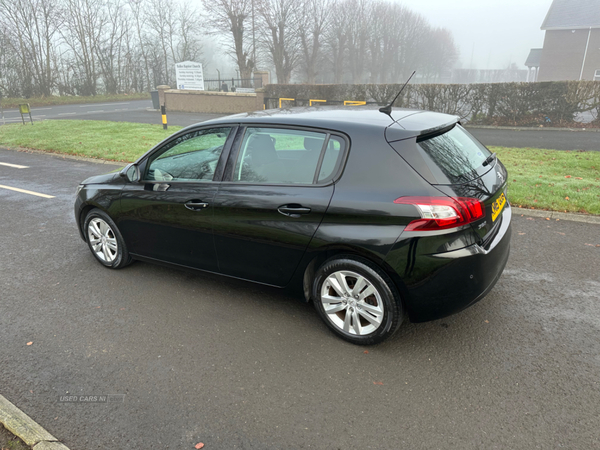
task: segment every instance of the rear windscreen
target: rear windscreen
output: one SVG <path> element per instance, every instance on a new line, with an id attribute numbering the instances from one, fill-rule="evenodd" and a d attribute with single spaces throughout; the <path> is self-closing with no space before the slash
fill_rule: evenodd
<path id="1" fill-rule="evenodd" d="M 492 165 L 482 166 L 483 162 L 491 155 L 490 151 L 477 141 L 465 130 L 459 124 L 449 131 L 431 138 L 420 141 L 418 144 L 422 151 L 422 155 L 439 184 L 455 184 L 468 182 L 482 175 L 490 169 Z"/>

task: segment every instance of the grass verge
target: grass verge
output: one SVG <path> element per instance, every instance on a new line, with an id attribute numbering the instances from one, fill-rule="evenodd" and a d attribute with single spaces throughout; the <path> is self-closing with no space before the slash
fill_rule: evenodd
<path id="1" fill-rule="evenodd" d="M 161 125 L 141 124 L 125 122 L 93 121 L 83 120 L 47 120 L 30 125 L 14 124 L 0 126 L 0 145 L 8 147 L 21 147 L 46 151 L 115 161 L 132 162 L 156 144 L 181 128 L 181 127 L 170 126 L 168 130 L 163 130 Z"/>
<path id="2" fill-rule="evenodd" d="M 509 173 L 508 186 L 508 197 L 513 205 L 522 207 L 557 211 L 586 213 L 600 215 L 600 152 L 564 151 L 524 148 L 489 147 L 496 152 Z"/>
<path id="3" fill-rule="evenodd" d="M 492 147 L 509 171 L 509 200 L 516 206 L 565 212 L 576 212 L 600 215 L 600 152 L 563 151 L 523 148 Z M 181 128 L 172 126 L 165 132 L 160 125 L 139 124 L 123 122 L 63 120 L 37 122 L 32 126 L 17 124 L 0 126 L 0 145 L 10 147 L 22 147 L 54 152 L 117 161 L 132 162 L 157 143 Z"/>
<path id="4" fill-rule="evenodd" d="M 32 448 L 25 444 L 22 440 L 15 436 L 9 431 L 0 424 L 0 449 L 5 450 L 29 450 Z"/>
<path id="5" fill-rule="evenodd" d="M 28 103 L 32 107 L 59 105 L 90 103 L 99 103 L 120 101 L 143 100 L 151 98 L 149 93 L 135 93 L 133 94 L 99 95 L 93 96 L 59 96 L 24 98 L 4 98 L 0 99 L 0 104 L 4 110 L 9 109 L 18 108 L 19 104 Z"/>

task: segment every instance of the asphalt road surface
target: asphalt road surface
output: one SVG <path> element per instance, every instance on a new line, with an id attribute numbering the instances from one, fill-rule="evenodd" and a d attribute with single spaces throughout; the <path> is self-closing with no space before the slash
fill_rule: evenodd
<path id="1" fill-rule="evenodd" d="M 467 127 L 468 131 L 471 133 L 486 146 L 497 146 L 522 148 L 520 147 L 560 150 L 571 150 L 600 151 L 600 132 L 578 130 L 574 131 L 557 130 L 547 129 L 543 130 L 533 129 L 528 130 L 508 129 L 479 128 Z"/>
<path id="2" fill-rule="evenodd" d="M 66 105 L 43 107 L 32 107 L 32 116 L 34 121 L 66 119 L 73 120 L 97 120 L 120 121 L 140 123 L 162 124 L 162 118 L 160 112 L 152 108 L 152 100 L 135 100 L 130 101 L 96 104 Z M 224 116 L 221 114 L 201 114 L 168 112 L 168 125 L 186 126 L 214 118 Z M 18 109 L 4 110 L 4 122 L 0 117 L 0 123 L 21 123 L 21 116 Z"/>
<path id="3" fill-rule="evenodd" d="M 112 170 L 115 166 L 65 159 L 55 156 L 0 150 L 0 173 L 0 298 L 0 392 L 72 449 L 191 449 L 200 441 L 209 449 L 417 449 L 600 448 L 600 425 L 600 308 L 600 226 L 514 215 L 512 253 L 502 278 L 486 298 L 459 314 L 428 324 L 405 324 L 393 338 L 380 345 L 365 348 L 348 344 L 331 334 L 311 306 L 283 292 L 225 278 L 138 262 L 118 272 L 99 266 L 78 234 L 72 212 L 75 187 L 86 177 Z M 112 395 L 110 402 L 83 402 L 104 395 Z M 60 402 L 77 395 L 77 403 Z M 5 187 L 32 191 L 25 194 Z"/>
<path id="4" fill-rule="evenodd" d="M 483 143 L 490 146 L 543 148 L 547 149 L 600 151 L 600 133 L 589 131 L 535 130 L 525 130 L 474 128 L 469 127 L 469 131 Z M 136 100 L 132 101 L 99 104 L 67 105 L 36 108 L 32 108 L 32 114 L 34 121 L 52 119 L 76 119 L 121 121 L 141 123 L 162 124 L 160 112 L 153 110 L 151 100 Z M 167 111 L 168 125 L 186 126 L 207 120 L 224 116 L 220 114 L 180 113 Z M 4 123 L 17 123 L 21 121 L 21 117 L 17 109 L 4 111 Z"/>

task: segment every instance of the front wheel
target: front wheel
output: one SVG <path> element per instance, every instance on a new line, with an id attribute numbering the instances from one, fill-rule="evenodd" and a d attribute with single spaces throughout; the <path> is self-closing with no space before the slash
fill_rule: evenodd
<path id="1" fill-rule="evenodd" d="M 399 294 L 391 279 L 380 269 L 372 264 L 347 257 L 329 260 L 320 267 L 315 276 L 313 284 L 313 297 L 316 310 L 324 321 L 337 335 L 354 344 L 367 345 L 379 343 L 393 334 L 399 327 L 402 321 L 403 313 Z"/>
<path id="2" fill-rule="evenodd" d="M 128 252 L 122 237 L 116 225 L 110 217 L 104 212 L 98 209 L 93 209 L 87 214 L 84 224 L 84 228 L 88 245 L 92 253 L 99 262 L 103 265 L 110 268 L 117 269 L 124 267 L 131 262 L 131 258 Z"/>

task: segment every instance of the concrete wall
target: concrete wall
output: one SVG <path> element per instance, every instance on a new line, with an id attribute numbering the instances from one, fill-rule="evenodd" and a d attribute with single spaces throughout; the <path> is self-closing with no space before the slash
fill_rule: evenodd
<path id="1" fill-rule="evenodd" d="M 592 29 L 590 34 L 589 29 L 579 29 L 575 30 L 552 30 L 546 31 L 537 81 L 579 80 L 587 42 L 590 37 L 583 73 L 582 80 L 593 80 L 595 70 L 600 69 L 600 29 Z"/>
<path id="2" fill-rule="evenodd" d="M 254 94 L 250 93 L 220 92 L 198 91 L 170 89 L 165 89 L 162 94 L 167 111 L 225 114 L 232 114 L 246 112 L 250 112 L 263 109 L 264 103 L 264 93 L 259 90 Z M 161 89 L 159 89 L 159 94 L 161 93 Z"/>

